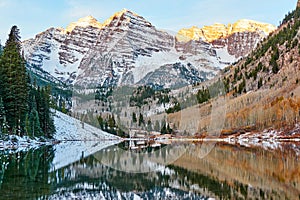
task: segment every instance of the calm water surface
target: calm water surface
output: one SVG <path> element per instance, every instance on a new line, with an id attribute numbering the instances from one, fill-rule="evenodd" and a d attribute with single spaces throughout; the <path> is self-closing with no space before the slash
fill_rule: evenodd
<path id="1" fill-rule="evenodd" d="M 117 144 L 111 140 L 101 142 L 67 142 L 52 146 L 45 146 L 40 148 L 17 152 L 11 151 L 0 151 L 0 199 L 211 199 L 300 199 L 300 164 L 299 159 L 300 145 L 296 143 L 280 144 L 278 148 L 274 150 L 222 144 L 202 143 L 195 144 L 191 143 L 153 144 L 148 144 L 144 142 L 126 142 Z"/>

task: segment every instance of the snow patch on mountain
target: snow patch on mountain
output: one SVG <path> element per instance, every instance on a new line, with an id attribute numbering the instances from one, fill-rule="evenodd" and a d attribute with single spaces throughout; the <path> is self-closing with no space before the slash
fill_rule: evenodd
<path id="1" fill-rule="evenodd" d="M 232 63 L 236 62 L 238 59 L 234 56 L 236 55 L 230 55 L 227 49 L 229 48 L 226 46 L 220 48 L 216 48 L 216 52 L 219 60 L 224 64 L 221 68 L 225 68 L 224 67 L 231 64 Z"/>
<path id="2" fill-rule="evenodd" d="M 48 72 L 53 76 L 65 82 L 72 82 L 72 78 L 73 79 L 78 76 L 77 75 L 78 71 L 78 67 L 82 58 L 83 58 L 83 54 L 75 51 L 68 52 L 72 53 L 74 57 L 78 60 L 73 63 L 69 63 L 66 67 L 66 65 L 60 64 L 59 52 L 59 43 L 55 42 L 54 41 L 53 46 L 52 52 L 49 56 L 49 59 L 44 60 L 43 67 L 44 65 L 44 70 Z"/>
<path id="3" fill-rule="evenodd" d="M 170 64 L 181 61 L 179 59 L 179 53 L 173 50 L 174 51 L 166 52 L 154 52 L 151 57 L 145 56 L 141 56 L 137 58 L 136 63 L 136 67 L 132 69 L 134 79 L 134 83 L 137 83 L 149 73 L 154 71 L 164 65 L 169 64 Z"/>
<path id="4" fill-rule="evenodd" d="M 222 59 L 225 57 L 222 55 L 220 55 L 220 58 L 217 58 L 210 56 L 205 52 L 201 54 L 196 55 L 188 54 L 184 54 L 181 52 L 175 50 L 177 49 L 171 49 L 170 51 L 154 52 L 151 57 L 145 56 L 139 56 L 135 62 L 136 67 L 132 69 L 134 79 L 134 83 L 138 83 L 144 78 L 146 78 L 146 75 L 159 69 L 166 65 L 174 64 L 176 63 L 180 63 L 184 65 L 193 65 L 199 72 L 212 73 L 216 73 L 217 69 L 208 68 L 208 66 L 203 65 L 204 61 L 211 64 L 211 66 L 215 66 L 219 68 L 223 68 L 224 64 L 217 59 Z"/>

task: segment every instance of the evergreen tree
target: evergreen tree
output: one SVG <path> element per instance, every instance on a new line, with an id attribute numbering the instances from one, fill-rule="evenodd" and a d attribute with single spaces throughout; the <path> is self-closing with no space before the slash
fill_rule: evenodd
<path id="1" fill-rule="evenodd" d="M 0 56 L 1 56 L 3 49 L 2 45 L 1 44 L 1 39 L 0 42 Z"/>
<path id="2" fill-rule="evenodd" d="M 170 134 L 174 131 L 170 128 L 169 124 L 164 123 L 162 126 L 161 130 L 161 134 Z"/>
<path id="3" fill-rule="evenodd" d="M 152 123 L 150 118 L 147 123 L 147 130 L 150 131 L 152 130 Z"/>
<path id="4" fill-rule="evenodd" d="M 98 118 L 98 122 L 100 126 L 100 129 L 103 130 L 104 130 L 104 121 L 101 115 L 99 115 Z"/>
<path id="5" fill-rule="evenodd" d="M 159 121 L 155 121 L 154 130 L 158 132 L 162 129 L 160 127 Z"/>
<path id="6" fill-rule="evenodd" d="M 51 138 L 54 132 L 55 132 L 54 121 L 53 123 L 52 112 L 51 114 L 50 109 L 51 100 L 50 98 L 51 88 L 47 86 L 41 89 L 38 88 L 38 90 L 37 97 L 39 98 L 37 110 L 39 115 L 40 125 L 40 127 L 46 137 Z"/>
<path id="7" fill-rule="evenodd" d="M 2 53 L 0 56 L 0 131 L 6 133 L 22 135 L 25 133 L 31 136 L 44 136 L 51 138 L 55 130 L 52 114 L 50 111 L 50 98 L 51 88 L 49 87 L 42 88 L 36 87 L 35 83 L 32 87 L 30 77 L 26 70 L 25 61 L 21 52 L 21 45 L 18 26 L 12 26 L 9 36 Z"/>
<path id="8" fill-rule="evenodd" d="M 139 117 L 138 125 L 141 126 L 143 124 L 145 124 L 145 122 L 142 114 L 140 112 Z"/>
<path id="9" fill-rule="evenodd" d="M 107 131 L 108 129 L 108 123 L 105 119 L 104 126 L 104 131 Z"/>
<path id="10" fill-rule="evenodd" d="M 65 114 L 67 114 L 66 103 L 65 101 L 61 99 L 60 103 L 61 101 L 60 108 L 61 112 Z"/>
<path id="11" fill-rule="evenodd" d="M 167 128 L 167 133 L 170 134 L 174 131 L 170 128 L 169 124 L 168 123 Z"/>
<path id="12" fill-rule="evenodd" d="M 33 137 L 37 137 L 41 136 L 41 132 L 39 118 L 38 111 L 37 113 L 36 109 L 32 109 L 34 110 L 31 110 L 29 117 L 30 125 L 30 132 Z"/>
<path id="13" fill-rule="evenodd" d="M 138 122 L 137 121 L 136 113 L 134 111 L 132 114 L 132 122 L 134 123 Z"/>
<path id="14" fill-rule="evenodd" d="M 162 127 L 160 131 L 161 133 L 162 134 L 167 134 L 167 128 L 165 122 L 163 125 L 162 123 Z"/>
<path id="15" fill-rule="evenodd" d="M 260 89 L 262 87 L 263 81 L 262 77 L 261 77 L 258 82 L 258 89 Z"/>
<path id="16" fill-rule="evenodd" d="M 29 125 L 28 134 L 34 137 L 38 137 L 41 136 L 42 131 L 41 133 L 40 121 L 39 114 L 37 110 L 37 104 L 35 98 L 36 97 L 33 97 L 32 106 L 32 108 L 29 115 Z"/>
<path id="17" fill-rule="evenodd" d="M 25 119 L 28 109 L 28 86 L 26 81 L 27 77 L 24 58 L 21 54 L 21 45 L 18 26 L 13 26 L 10 31 L 8 40 L 7 40 L 0 59 L 0 80 L 1 78 L 0 87 L 0 96 L 2 96 L 8 125 L 10 133 L 16 134 L 17 132 L 19 135 L 24 131 L 25 125 Z"/>
<path id="18" fill-rule="evenodd" d="M 108 125 L 110 129 L 110 130 L 114 130 L 113 129 L 116 125 L 115 118 L 114 120 L 114 115 L 110 116 L 109 115 L 108 124 Z"/>
<path id="19" fill-rule="evenodd" d="M 31 135 L 31 129 L 30 124 L 29 115 L 27 112 L 25 119 L 25 133 L 27 136 Z"/>
<path id="20" fill-rule="evenodd" d="M 3 129 L 5 118 L 6 118 L 5 113 L 3 102 L 2 98 L 0 96 L 0 133 L 3 133 Z"/>

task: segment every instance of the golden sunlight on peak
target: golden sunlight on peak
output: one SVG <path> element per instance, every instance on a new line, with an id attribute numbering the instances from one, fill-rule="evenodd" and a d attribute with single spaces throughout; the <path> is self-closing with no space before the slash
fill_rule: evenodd
<path id="1" fill-rule="evenodd" d="M 276 29 L 277 28 L 273 25 L 265 23 L 258 22 L 253 20 L 242 19 L 233 24 L 232 29 L 232 33 L 240 32 L 244 32 L 246 31 L 250 32 L 261 31 L 266 35 L 268 35 Z"/>
<path id="2" fill-rule="evenodd" d="M 243 32 L 259 32 L 259 34 L 263 34 L 266 36 L 268 35 L 276 29 L 276 27 L 270 24 L 264 23 L 259 22 L 251 20 L 250 20 L 243 19 L 239 20 L 233 24 L 228 24 L 227 26 L 223 24 L 218 23 L 200 28 L 194 26 L 190 28 L 180 29 L 176 37 L 178 41 L 185 42 L 192 40 L 197 40 L 202 39 L 203 41 L 210 42 L 221 38 L 225 38 L 229 36 L 234 33 Z"/>
<path id="3" fill-rule="evenodd" d="M 89 16 L 84 17 L 79 19 L 77 22 L 73 22 L 69 24 L 65 30 L 65 33 L 70 32 L 76 27 L 86 27 L 91 26 L 96 28 L 100 28 L 99 29 L 103 27 L 103 25 L 99 22 L 92 16 L 89 15 Z"/>
<path id="4" fill-rule="evenodd" d="M 122 11 L 117 12 L 114 14 L 103 23 L 103 26 L 105 26 L 111 23 L 111 22 L 114 18 L 118 18 L 125 14 L 126 13 L 128 13 L 135 16 L 139 16 L 137 14 L 125 8 L 121 10 Z"/>

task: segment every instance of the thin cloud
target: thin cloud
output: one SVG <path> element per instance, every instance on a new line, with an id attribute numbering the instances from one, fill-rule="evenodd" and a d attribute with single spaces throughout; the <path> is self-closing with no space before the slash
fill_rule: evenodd
<path id="1" fill-rule="evenodd" d="M 0 3 L 0 8 L 4 8 L 8 6 L 10 2 L 6 0 L 1 0 Z"/>
<path id="2" fill-rule="evenodd" d="M 98 21 L 102 22 L 111 15 L 118 10 L 113 11 L 115 10 L 113 8 L 105 6 L 104 7 L 105 3 L 97 1 L 92 1 L 86 0 L 84 4 L 83 5 L 82 1 L 76 0 L 65 1 L 67 2 L 68 7 L 65 14 L 65 19 L 69 21 L 70 22 L 86 16 L 91 15 L 97 19 Z"/>

